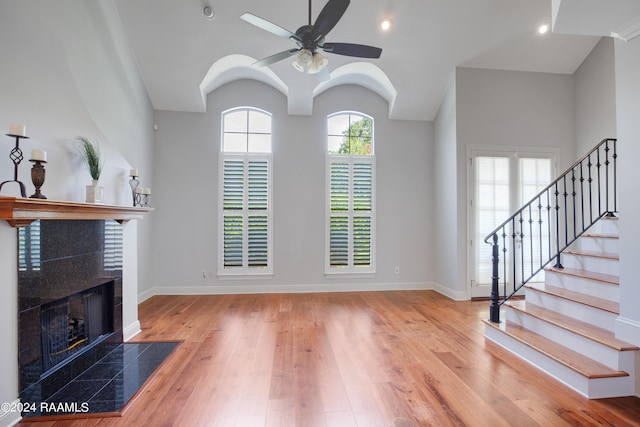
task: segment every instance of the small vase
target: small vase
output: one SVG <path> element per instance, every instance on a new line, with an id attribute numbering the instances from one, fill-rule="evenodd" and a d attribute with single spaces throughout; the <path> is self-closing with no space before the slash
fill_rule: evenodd
<path id="1" fill-rule="evenodd" d="M 98 185 L 98 180 L 93 180 L 92 184 L 86 186 L 86 203 L 103 204 L 104 202 L 104 188 Z"/>

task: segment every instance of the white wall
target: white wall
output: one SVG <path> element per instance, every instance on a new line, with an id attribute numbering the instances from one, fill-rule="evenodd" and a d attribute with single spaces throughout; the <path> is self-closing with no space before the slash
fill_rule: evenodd
<path id="1" fill-rule="evenodd" d="M 110 1 L 93 2 L 36 0 L 27 2 L 16 0 L 3 0 L 0 4 L 0 55 L 3 59 L 0 75 L 0 180 L 13 179 L 13 165 L 7 156 L 15 142 L 4 135 L 12 122 L 27 124 L 27 139 L 20 146 L 28 160 L 32 148 L 42 148 L 48 152 L 47 176 L 42 191 L 50 200 L 84 201 L 84 186 L 90 182 L 90 177 L 69 142 L 77 134 L 99 139 L 106 162 L 101 183 L 105 188 L 106 203 L 129 204 L 128 170 L 133 164 L 150 178 L 152 174 L 151 150 L 153 138 L 153 112 L 124 39 L 112 36 L 118 27 L 117 15 Z M 0 382 L 0 402 L 10 402 L 17 398 L 17 302 L 16 231 L 3 223 L 0 227 L 0 280 L 6 292 L 0 300 L 0 311 L 4 319 L 0 325 L 5 346 L 0 357 L 0 368 L 8 379 Z M 124 283 L 125 325 L 137 322 L 137 283 Z M 28 196 L 35 191 L 30 179 L 30 163 L 25 160 L 20 167 L 19 179 L 26 184 Z M 2 190 L 2 195 L 15 195 L 17 187 L 7 185 Z M 140 276 L 144 275 L 150 261 L 142 258 Z M 140 242 L 148 242 L 150 232 L 141 231 Z M 0 414 L 0 426 L 12 415 Z M 138 260 L 127 259 L 130 266 Z"/>
<path id="2" fill-rule="evenodd" d="M 640 156 L 640 81 L 639 77 L 640 63 L 640 37 L 627 42 L 616 41 L 615 46 L 617 127 L 618 133 L 618 169 L 620 224 L 620 290 L 621 294 L 620 317 L 616 327 L 616 334 L 619 338 L 640 346 L 640 290 L 637 267 L 640 256 L 640 221 L 640 200 L 638 188 L 638 160 Z M 636 371 L 637 384 L 636 391 L 640 396 L 640 371 Z"/>
<path id="3" fill-rule="evenodd" d="M 467 228 L 459 229 L 457 192 L 451 190 L 459 187 L 459 181 L 464 180 L 464 176 L 460 176 L 457 166 L 457 140 L 456 91 L 456 78 L 452 75 L 452 79 L 437 113 L 434 126 L 435 141 L 434 156 L 434 194 L 436 202 L 434 207 L 436 220 L 435 225 L 435 242 L 437 246 L 435 262 L 435 276 L 436 286 L 439 291 L 453 299 L 467 299 L 467 293 L 464 287 L 465 279 L 466 259 L 460 256 L 460 250 L 464 254 L 465 247 L 459 248 L 458 234 Z"/>
<path id="4" fill-rule="evenodd" d="M 455 272 L 442 272 L 439 276 L 456 281 L 442 284 L 451 288 L 451 293 L 466 294 L 468 290 L 467 275 L 467 188 L 468 184 L 466 150 L 468 145 L 483 146 L 542 147 L 560 150 L 557 167 L 559 172 L 575 161 L 575 93 L 573 76 L 567 75 L 479 69 L 458 68 L 456 72 L 455 93 L 455 106 L 451 107 L 448 94 L 441 108 L 442 119 L 438 118 L 436 129 L 439 161 L 446 161 L 441 174 L 451 182 L 450 171 L 455 170 L 457 180 L 455 184 L 457 200 L 445 203 L 451 208 L 455 207 L 455 211 L 448 209 L 449 221 L 455 220 L 455 235 L 448 233 L 440 238 L 447 239 L 456 238 L 455 245 L 438 241 L 439 245 L 450 245 L 446 269 L 450 269 L 455 261 Z M 455 109 L 455 136 L 451 135 L 453 118 L 445 118 Z M 452 150 L 449 140 L 455 140 L 455 163 L 447 150 Z"/>
<path id="5" fill-rule="evenodd" d="M 606 138 L 616 138 L 616 112 L 615 77 L 614 44 L 612 38 L 604 37 L 594 48 L 574 74 L 576 98 L 576 151 L 575 160 L 579 159 L 592 149 L 597 143 Z"/>
<path id="6" fill-rule="evenodd" d="M 283 292 L 362 289 L 425 288 L 433 281 L 433 249 L 432 123 L 388 120 L 388 103 L 362 86 L 342 86 L 331 89 L 315 100 L 313 116 L 288 116 L 286 98 L 279 92 L 260 82 L 244 80 L 227 84 L 209 95 L 207 113 L 156 112 L 158 126 L 155 159 L 157 171 L 155 202 L 155 229 L 164 231 L 155 235 L 154 254 L 156 293 Z M 274 274 L 272 280 L 220 281 L 217 276 L 217 223 L 218 155 L 220 144 L 220 119 L 222 110 L 239 106 L 261 107 L 273 114 L 273 134 Z M 324 275 L 324 239 L 326 115 L 343 110 L 361 111 L 374 117 L 377 189 L 377 274 L 372 279 L 326 279 Z M 394 274 L 394 266 L 400 267 L 400 274 Z"/>

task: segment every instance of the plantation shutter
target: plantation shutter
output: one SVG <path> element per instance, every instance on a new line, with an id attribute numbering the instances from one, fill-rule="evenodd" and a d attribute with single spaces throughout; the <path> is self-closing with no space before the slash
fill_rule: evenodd
<path id="1" fill-rule="evenodd" d="M 18 228 L 18 245 L 19 271 L 36 271 L 40 270 L 40 259 L 41 255 L 40 246 L 40 220 L 32 222 L 29 226 Z"/>
<path id="2" fill-rule="evenodd" d="M 361 271 L 366 270 L 373 270 L 373 193 L 374 166 L 372 157 L 350 156 L 337 156 L 329 155 L 329 180 L 328 261 L 330 270 L 348 271 L 353 270 Z"/>
<path id="3" fill-rule="evenodd" d="M 223 190 L 222 204 L 223 216 L 223 269 L 240 269 L 248 272 L 252 269 L 270 269 L 270 159 L 268 155 L 245 154 L 243 155 L 227 155 L 223 162 L 222 186 Z"/>
<path id="4" fill-rule="evenodd" d="M 123 257 L 122 248 L 123 248 L 122 241 L 123 234 L 121 225 L 113 220 L 104 220 L 104 257 L 103 261 L 105 270 L 110 271 L 122 270 Z"/>

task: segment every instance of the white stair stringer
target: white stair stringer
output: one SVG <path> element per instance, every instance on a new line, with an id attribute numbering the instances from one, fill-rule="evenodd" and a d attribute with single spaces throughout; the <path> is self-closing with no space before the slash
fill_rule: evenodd
<path id="1" fill-rule="evenodd" d="M 540 352 L 534 348 L 491 325 L 486 325 L 485 330 L 485 337 L 505 349 L 582 395 L 590 399 L 632 396 L 634 392 L 634 381 L 631 376 L 594 378 L 589 378 Z"/>

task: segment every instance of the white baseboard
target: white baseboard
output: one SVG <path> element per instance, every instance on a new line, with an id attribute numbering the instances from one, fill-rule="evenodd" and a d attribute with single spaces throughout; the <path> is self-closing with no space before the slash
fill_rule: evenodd
<path id="1" fill-rule="evenodd" d="M 230 294 L 254 294 L 277 293 L 312 293 L 335 292 L 355 292 L 401 290 L 433 290 L 435 284 L 425 282 L 381 283 L 342 283 L 295 285 L 282 284 L 278 285 L 270 284 L 269 285 L 249 283 L 245 282 L 226 285 L 196 286 L 187 286 L 155 287 L 138 295 L 139 301 L 143 301 L 155 295 L 207 295 Z"/>
<path id="2" fill-rule="evenodd" d="M 455 291 L 449 288 L 437 283 L 433 283 L 433 290 L 455 301 L 462 301 L 469 300 L 469 297 L 467 291 Z"/>
<path id="3" fill-rule="evenodd" d="M 123 341 L 125 342 L 131 339 L 136 335 L 141 332 L 141 329 L 139 320 L 136 320 L 135 322 L 123 328 Z"/>
<path id="4" fill-rule="evenodd" d="M 138 294 L 138 304 L 139 304 L 150 298 L 155 295 L 154 290 L 153 288 L 144 291 Z"/>
<path id="5" fill-rule="evenodd" d="M 11 427 L 17 424 L 21 421 L 22 417 L 20 411 L 4 411 L 0 410 L 0 426 L 5 427 Z M 10 407 L 14 408 L 18 408 L 20 401 L 21 400 L 17 399 L 9 403 Z"/>

